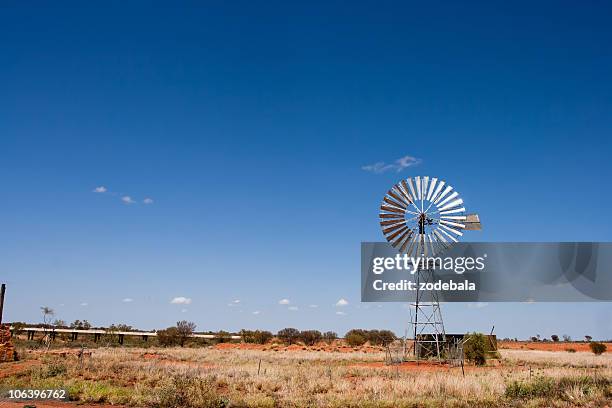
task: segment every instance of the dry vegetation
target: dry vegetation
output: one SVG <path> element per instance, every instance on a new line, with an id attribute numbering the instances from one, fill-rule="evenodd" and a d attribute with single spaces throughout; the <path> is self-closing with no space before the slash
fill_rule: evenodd
<path id="1" fill-rule="evenodd" d="M 2 386 L 43 388 L 66 387 L 74 400 L 148 407 L 217 407 L 231 406 L 276 407 L 328 406 L 333 407 L 429 407 L 524 407 L 563 407 L 582 406 L 601 407 L 612 404 L 612 354 L 595 356 L 584 353 L 561 353 L 538 351 L 502 350 L 503 364 L 493 367 L 467 367 L 463 378 L 461 368 L 435 367 L 385 366 L 383 352 L 272 351 L 210 348 L 174 348 L 162 349 L 104 348 L 96 349 L 80 363 L 76 356 L 26 354 L 26 358 L 42 360 L 43 364 L 29 365 L 23 370 L 0 379 Z"/>

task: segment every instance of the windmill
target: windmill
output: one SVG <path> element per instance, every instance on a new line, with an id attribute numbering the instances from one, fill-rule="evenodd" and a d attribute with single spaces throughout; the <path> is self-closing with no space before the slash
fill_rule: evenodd
<path id="1" fill-rule="evenodd" d="M 463 201 L 458 192 L 444 181 L 434 178 L 419 176 L 402 180 L 391 188 L 384 197 L 380 209 L 380 224 L 387 241 L 400 252 L 414 257 L 438 255 L 449 248 L 461 238 L 464 230 L 480 230 L 481 226 L 478 214 L 467 214 Z M 413 338 L 413 352 L 416 359 L 434 357 L 441 360 L 446 346 L 446 336 L 437 292 L 433 291 L 427 294 L 419 290 L 419 283 L 424 282 L 433 282 L 434 271 L 429 265 L 420 266 L 415 273 L 416 292 L 415 301 L 411 305 L 410 327 Z"/>

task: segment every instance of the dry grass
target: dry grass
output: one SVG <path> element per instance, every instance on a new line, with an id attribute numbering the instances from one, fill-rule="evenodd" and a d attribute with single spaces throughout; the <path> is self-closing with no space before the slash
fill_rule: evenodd
<path id="1" fill-rule="evenodd" d="M 612 368 L 612 354 L 608 353 L 597 356 L 590 353 L 571 353 L 558 351 L 556 352 L 551 352 L 527 350 L 500 350 L 502 357 L 513 364 L 520 365 L 524 365 L 535 364 L 552 367 L 598 368 Z"/>
<path id="2" fill-rule="evenodd" d="M 340 353 L 295 351 L 217 350 L 211 348 L 189 349 L 100 349 L 94 350 L 92 356 L 86 359 L 81 367 L 73 356 L 63 360 L 58 357 L 51 358 L 42 366 L 4 380 L 10 385 L 43 387 L 52 386 L 66 386 L 74 398 L 84 401 L 155 407 L 218 407 L 229 406 L 278 407 L 346 407 L 403 407 L 460 407 L 539 406 L 543 407 L 602 406 L 609 404 L 612 396 L 612 360 L 605 356 L 534 351 L 502 350 L 504 365 L 500 367 L 468 368 L 463 378 L 460 368 L 433 370 L 399 370 L 392 367 L 372 367 L 367 364 L 385 359 L 383 353 Z"/>

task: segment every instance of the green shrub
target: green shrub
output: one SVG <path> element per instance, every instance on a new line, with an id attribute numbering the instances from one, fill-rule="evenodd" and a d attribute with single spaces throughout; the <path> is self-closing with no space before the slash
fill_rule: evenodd
<path id="1" fill-rule="evenodd" d="M 330 344 L 335 340 L 339 337 L 338 336 L 336 332 L 330 331 L 328 331 L 323 334 L 323 338 L 326 343 Z"/>
<path id="2" fill-rule="evenodd" d="M 610 386 L 612 385 L 612 380 L 602 376 L 594 375 L 596 376 L 580 376 L 562 377 L 556 379 L 549 377 L 538 376 L 529 381 L 514 381 L 506 385 L 505 396 L 509 398 L 527 399 L 534 398 L 564 398 L 568 390 L 579 390 L 584 394 L 592 394 L 598 391 L 605 395 L 609 395 Z"/>
<path id="3" fill-rule="evenodd" d="M 589 345 L 592 352 L 597 355 L 601 355 L 603 353 L 607 350 L 607 346 L 605 344 L 598 342 L 591 342 Z"/>
<path id="4" fill-rule="evenodd" d="M 468 361 L 472 362 L 477 365 L 486 365 L 487 352 L 488 348 L 487 343 L 487 338 L 481 333 L 473 333 L 469 334 L 465 337 L 464 348 L 464 354 Z"/>
<path id="5" fill-rule="evenodd" d="M 385 346 L 389 344 L 394 341 L 396 337 L 394 333 L 388 330 L 368 330 L 367 333 L 367 338 L 371 345 L 380 345 Z"/>
<path id="6" fill-rule="evenodd" d="M 177 327 L 170 327 L 166 329 L 157 332 L 157 337 L 159 345 L 166 347 L 178 345 L 180 341 L 180 336 Z"/>
<path id="7" fill-rule="evenodd" d="M 548 377 L 535 377 L 533 380 L 524 382 L 520 381 L 514 381 L 506 386 L 505 395 L 510 398 L 520 398 L 522 399 L 538 397 L 552 397 L 555 393 L 555 385 L 553 379 Z"/>
<path id="8" fill-rule="evenodd" d="M 322 335 L 320 331 L 316 330 L 305 330 L 307 331 L 302 331 L 300 334 L 300 338 L 304 343 L 305 344 L 311 346 L 315 344 L 321 340 L 322 339 Z"/>
<path id="9" fill-rule="evenodd" d="M 296 342 L 299 338 L 300 334 L 299 330 L 298 330 L 294 328 L 286 328 L 281 330 L 277 333 L 277 337 L 282 341 L 290 345 Z"/>
<path id="10" fill-rule="evenodd" d="M 177 376 L 171 378 L 156 390 L 157 401 L 155 406 L 159 408 L 224 408 L 228 406 L 229 402 L 218 394 L 215 379 L 211 377 L 192 377 L 183 375 Z"/>
<path id="11" fill-rule="evenodd" d="M 368 341 L 367 335 L 367 331 L 360 329 L 353 329 L 346 333 L 345 338 L 347 344 L 353 347 L 360 346 L 364 344 Z"/>
<path id="12" fill-rule="evenodd" d="M 239 332 L 243 342 L 248 343 L 265 344 L 273 337 L 272 333 L 268 331 L 256 330 L 255 331 L 251 330 L 246 330 L 244 329 Z"/>
<path id="13" fill-rule="evenodd" d="M 574 348 L 566 348 L 565 350 L 569 353 L 576 353 L 576 349 Z"/>

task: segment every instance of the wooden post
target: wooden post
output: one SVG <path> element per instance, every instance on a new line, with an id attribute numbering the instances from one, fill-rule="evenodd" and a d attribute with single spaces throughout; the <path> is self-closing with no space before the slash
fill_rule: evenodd
<path id="1" fill-rule="evenodd" d="M 5 284 L 2 284 L 0 288 L 0 324 L 2 324 L 3 310 L 4 301 L 6 286 Z"/>

